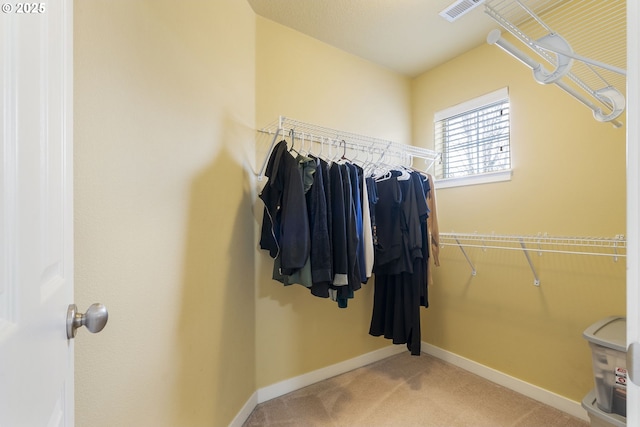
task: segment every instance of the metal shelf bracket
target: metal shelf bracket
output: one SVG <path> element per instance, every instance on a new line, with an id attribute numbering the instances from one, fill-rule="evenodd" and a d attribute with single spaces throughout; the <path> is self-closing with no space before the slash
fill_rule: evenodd
<path id="1" fill-rule="evenodd" d="M 540 281 L 537 274 L 536 270 L 530 257 L 529 252 L 522 238 L 520 238 L 519 241 L 521 247 L 532 271 L 534 278 L 534 285 L 539 287 L 540 285 Z"/>

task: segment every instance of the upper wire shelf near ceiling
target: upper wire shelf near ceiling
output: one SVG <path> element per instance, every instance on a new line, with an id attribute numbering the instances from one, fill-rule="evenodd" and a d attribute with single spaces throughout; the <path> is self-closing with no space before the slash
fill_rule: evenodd
<path id="1" fill-rule="evenodd" d="M 288 137 L 303 146 L 314 144 L 318 145 L 322 153 L 326 145 L 328 151 L 323 154 L 330 158 L 337 159 L 348 150 L 354 154 L 352 161 L 371 164 L 383 162 L 389 164 L 392 158 L 398 165 L 409 166 L 414 166 L 413 158 L 425 160 L 425 171 L 429 170 L 440 156 L 437 152 L 429 149 L 407 145 L 383 139 L 330 128 L 281 116 L 280 117 L 257 131 L 271 136 L 271 143 L 258 174 L 258 179 L 262 179 L 270 155 L 278 139 Z"/>
<path id="2" fill-rule="evenodd" d="M 490 33 L 487 41 L 500 47 L 533 69 L 536 81 L 543 84 L 556 84 L 591 109 L 597 121 L 610 122 L 617 127 L 623 125 L 617 119 L 626 107 L 624 94 L 626 90 L 626 2 L 622 0 L 488 0 L 485 4 L 485 12 L 541 59 L 541 63 L 530 57 L 501 37 L 499 29 Z"/>

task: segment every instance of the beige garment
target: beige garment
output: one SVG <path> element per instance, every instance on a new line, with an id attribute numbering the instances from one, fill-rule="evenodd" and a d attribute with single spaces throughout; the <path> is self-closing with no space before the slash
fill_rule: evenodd
<path id="1" fill-rule="evenodd" d="M 428 271 L 428 285 L 433 285 L 433 280 L 432 271 L 434 266 L 440 266 L 439 257 L 439 233 L 437 215 L 436 197 L 435 192 L 435 187 L 432 175 L 427 174 L 430 190 L 427 196 L 427 205 L 430 211 L 427 223 L 430 246 L 430 253 Z"/>

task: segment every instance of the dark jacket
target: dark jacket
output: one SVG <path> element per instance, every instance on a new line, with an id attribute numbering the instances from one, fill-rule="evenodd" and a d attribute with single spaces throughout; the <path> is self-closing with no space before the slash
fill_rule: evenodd
<path id="1" fill-rule="evenodd" d="M 271 257 L 274 258 L 280 254 L 282 274 L 289 275 L 303 267 L 310 253 L 310 236 L 307 209 L 302 178 L 297 162 L 287 150 L 286 141 L 281 141 L 274 147 L 267 166 L 265 175 L 270 179 L 259 196 L 265 205 L 261 234 L 260 247 L 269 251 Z"/>
<path id="2" fill-rule="evenodd" d="M 348 264 L 347 241 L 347 232 L 345 212 L 344 193 L 343 177 L 340 165 L 333 163 L 330 168 L 331 199 L 331 229 L 333 279 L 332 282 L 334 286 L 344 286 L 348 284 Z"/>
<path id="3" fill-rule="evenodd" d="M 311 252 L 311 271 L 313 284 L 312 289 L 312 294 L 323 297 L 329 297 L 328 288 L 332 278 L 332 271 L 331 244 L 328 226 L 328 216 L 324 182 L 324 176 L 323 167 L 319 160 L 315 158 L 315 166 L 314 181 L 311 188 L 307 193 L 307 203 L 309 210 L 310 227 L 312 239 Z"/>

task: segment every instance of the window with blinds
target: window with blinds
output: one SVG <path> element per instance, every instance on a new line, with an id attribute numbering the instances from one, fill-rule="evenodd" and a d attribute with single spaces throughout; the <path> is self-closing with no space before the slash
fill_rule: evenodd
<path id="1" fill-rule="evenodd" d="M 435 123 L 435 134 L 436 150 L 441 153 L 441 161 L 437 162 L 436 169 L 436 179 L 448 179 L 475 176 L 503 171 L 511 169 L 510 152 L 510 113 L 508 93 L 506 88 L 459 105 L 436 114 Z"/>

